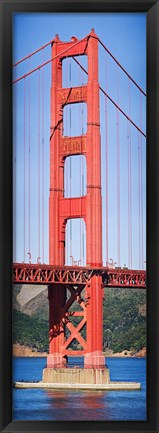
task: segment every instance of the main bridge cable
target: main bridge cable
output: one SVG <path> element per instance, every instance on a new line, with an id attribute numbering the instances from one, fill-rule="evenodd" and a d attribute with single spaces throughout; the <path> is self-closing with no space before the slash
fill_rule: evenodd
<path id="1" fill-rule="evenodd" d="M 123 115 L 128 121 L 130 121 L 131 124 L 146 138 L 146 135 L 133 121 L 120 107 L 104 90 L 100 85 L 99 88 L 102 92 L 112 103 Z M 78 60 L 73 57 L 72 57 L 76 63 L 80 66 L 83 70 L 88 76 L 88 72 L 85 69 L 80 63 Z"/>
<path id="2" fill-rule="evenodd" d="M 53 58 L 50 59 L 42 64 L 37 66 L 37 67 L 25 74 L 13 81 L 13 84 L 15 84 L 29 75 L 35 72 L 39 69 L 45 66 L 60 56 L 67 52 L 75 46 L 80 43 L 86 39 L 87 39 L 87 41 L 90 36 L 90 34 L 85 37 L 84 38 L 79 40 L 69 47 L 58 54 Z M 129 117 L 113 100 L 103 89 L 99 86 L 100 89 L 123 115 L 127 118 L 138 131 L 145 137 L 146 137 L 146 135 Z M 100 40 L 98 37 L 98 40 L 100 43 L 111 56 L 118 65 L 126 74 L 130 79 L 142 93 L 146 96 L 146 94 L 135 81 L 127 72 L 121 65 L 108 49 L 105 46 Z M 24 58 L 18 62 L 13 65 L 14 66 L 25 60 L 30 56 L 34 54 L 44 47 L 45 47 L 54 41 L 52 40 L 47 44 Z M 82 65 L 72 56 L 72 57 L 77 64 L 82 68 L 84 72 L 88 75 L 88 73 Z"/>
<path id="3" fill-rule="evenodd" d="M 15 84 L 21 80 L 25 78 L 29 75 L 35 72 L 48 64 L 60 56 L 65 53 L 72 48 L 82 41 L 89 37 L 89 35 L 84 38 L 78 41 L 74 44 L 69 47 L 60 53 L 55 56 L 55 57 L 50 59 L 42 64 L 37 66 L 37 67 L 25 74 L 13 81 L 13 84 Z M 116 103 L 104 90 L 100 85 L 99 88 L 103 93 L 113 104 L 123 115 L 128 120 L 129 120 L 132 125 L 145 137 L 146 137 L 146 135 L 132 120 Z M 82 68 L 84 72 L 88 75 L 88 73 L 82 65 L 72 56 L 72 57 L 77 64 Z M 142 94 L 143 92 L 141 88 Z M 146 95 L 145 92 L 144 95 Z M 131 77 L 130 78 L 131 80 Z"/>
<path id="4" fill-rule="evenodd" d="M 19 77 L 15 80 L 13 81 L 13 85 L 14 84 L 21 80 L 25 78 L 29 75 L 35 72 L 39 69 L 40 69 L 56 59 L 66 53 L 80 43 L 85 40 L 87 40 L 86 43 L 87 46 L 88 37 L 89 39 L 90 35 L 89 33 L 88 35 L 84 37 L 84 38 L 77 41 L 69 47 L 64 50 L 55 56 L 55 57 L 48 60 L 40 65 L 39 65 L 35 68 Z M 16 64 L 12 65 L 15 66 L 16 66 Z"/>
<path id="5" fill-rule="evenodd" d="M 40 47 L 36 50 L 31 53 L 18 61 L 17 62 L 13 64 L 13 67 L 15 67 L 24 61 L 36 54 L 40 51 L 44 49 L 48 46 L 54 41 L 52 40 L 50 41 L 44 45 Z"/>
<path id="6" fill-rule="evenodd" d="M 103 43 L 98 37 L 98 41 L 107 52 L 117 64 L 127 76 L 134 84 L 143 94 L 146 98 L 146 94 L 143 90 L 123 67 L 120 63 L 113 55 L 110 51 Z M 13 68 L 14 67 L 21 63 L 27 59 L 34 55 L 48 46 L 53 43 L 54 39 L 52 39 L 47 43 L 28 55 L 21 59 L 15 63 L 13 64 Z M 76 42 L 73 46 L 69 47 L 66 51 L 68 50 L 78 43 L 79 43 L 83 40 L 89 37 L 91 35 L 89 34 L 84 38 Z M 55 59 L 52 59 L 48 61 L 51 61 Z M 56 57 L 58 57 L 57 55 Z"/>
<path id="7" fill-rule="evenodd" d="M 110 51 L 102 42 L 99 38 L 97 38 L 99 42 L 102 46 L 108 53 L 117 64 L 127 76 L 140 91 L 146 98 L 146 94 L 143 90 L 130 75 L 123 67 L 113 55 Z"/>

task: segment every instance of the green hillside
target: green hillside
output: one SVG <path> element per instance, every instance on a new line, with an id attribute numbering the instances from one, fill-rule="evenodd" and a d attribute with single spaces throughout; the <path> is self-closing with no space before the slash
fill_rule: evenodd
<path id="1" fill-rule="evenodd" d="M 104 350 L 109 349 L 113 350 L 115 352 L 120 352 L 124 350 L 130 350 L 135 352 L 146 346 L 146 315 L 145 311 L 146 299 L 146 295 L 144 290 L 112 289 L 106 287 L 103 306 L 103 333 L 104 339 L 103 346 Z M 42 315 L 36 313 L 31 317 L 14 309 L 13 312 L 13 343 L 17 343 L 28 346 L 41 352 L 48 350 L 48 314 Z M 75 348 L 76 344 L 74 342 L 73 347 Z M 85 333 L 85 330 L 83 330 L 83 337 Z"/>
<path id="2" fill-rule="evenodd" d="M 48 329 L 49 329 L 47 320 L 43 320 L 28 316 L 14 309 L 13 312 L 13 343 L 19 343 L 19 344 L 28 346 L 31 348 L 35 349 L 40 352 L 44 352 L 48 350 Z"/>
<path id="3" fill-rule="evenodd" d="M 146 294 L 144 290 L 116 289 L 112 289 L 109 288 L 105 289 L 104 306 L 104 349 L 110 348 L 115 352 L 120 352 L 124 350 L 130 350 L 135 352 L 146 346 Z"/>

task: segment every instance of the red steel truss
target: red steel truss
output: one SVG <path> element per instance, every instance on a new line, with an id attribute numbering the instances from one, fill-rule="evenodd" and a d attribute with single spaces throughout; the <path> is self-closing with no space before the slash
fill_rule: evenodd
<path id="1" fill-rule="evenodd" d="M 48 285 L 49 312 L 49 321 L 50 325 L 49 338 L 49 355 L 47 361 L 48 367 L 65 367 L 67 363 L 67 356 L 84 356 L 86 368 L 92 367 L 92 355 L 90 355 L 91 345 L 97 347 L 102 347 L 102 342 L 99 338 L 98 331 L 93 326 L 93 342 L 90 343 L 88 336 L 91 337 L 92 325 L 92 321 L 88 320 L 90 309 L 93 319 L 96 315 L 96 322 L 100 317 L 100 327 L 101 325 L 102 305 L 96 303 L 96 296 L 100 288 L 101 294 L 101 299 L 103 299 L 103 288 L 106 287 L 119 288 L 117 287 L 140 289 L 145 289 L 146 285 L 146 272 L 126 269 L 115 269 L 100 267 L 93 268 L 87 267 L 74 267 L 58 266 L 39 264 L 29 264 L 17 263 L 13 265 L 13 283 L 18 284 L 44 284 Z M 103 366 L 103 356 L 99 350 L 93 354 L 94 367 L 99 367 Z M 72 344 L 76 340 L 79 346 L 78 350 L 73 349 Z M 74 318 L 78 318 L 78 323 L 74 323 Z M 85 327 L 85 334 L 82 333 Z"/>
<path id="2" fill-rule="evenodd" d="M 13 283 L 16 284 L 59 284 L 68 287 L 72 285 L 75 286 L 80 286 L 84 287 L 91 279 L 94 275 L 102 277 L 102 283 L 103 287 L 110 287 L 115 288 L 121 287 L 125 288 L 146 289 L 146 271 L 142 270 L 116 269 L 104 267 L 99 268 L 81 267 L 74 267 L 76 266 L 68 267 L 56 266 L 40 264 L 29 264 L 17 263 L 13 265 Z"/>

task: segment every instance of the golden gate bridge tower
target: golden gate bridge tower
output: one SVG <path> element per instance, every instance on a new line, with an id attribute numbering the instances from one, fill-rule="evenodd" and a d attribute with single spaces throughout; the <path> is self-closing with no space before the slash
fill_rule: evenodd
<path id="1" fill-rule="evenodd" d="M 52 44 L 52 57 L 55 59 L 52 63 L 51 112 L 50 166 L 50 188 L 49 211 L 49 264 L 56 266 L 65 266 L 65 233 L 67 221 L 71 218 L 83 218 L 86 225 L 86 264 L 94 269 L 102 266 L 102 210 L 101 187 L 101 170 L 100 127 L 99 96 L 98 71 L 98 39 L 93 29 L 88 38 L 77 44 L 77 40 L 74 36 L 70 42 L 61 42 L 57 35 Z M 67 366 L 67 355 L 84 355 L 84 369 L 102 369 L 106 371 L 105 364 L 105 358 L 102 354 L 103 340 L 102 308 L 103 288 L 101 275 L 93 275 L 86 284 L 60 284 L 54 283 L 49 285 L 48 291 L 50 324 L 49 336 L 50 340 L 47 362 L 47 368 L 61 368 Z M 87 167 L 87 195 L 76 198 L 64 198 L 64 166 L 66 158 L 72 155 L 85 155 Z M 88 55 L 88 83 L 79 87 L 62 88 L 62 60 L 66 57 L 65 50 L 72 46 L 73 42 L 73 47 L 67 52 L 67 56 Z M 87 103 L 87 131 L 85 135 L 67 138 L 63 136 L 63 110 L 66 104 L 72 104 L 82 102 Z M 69 309 L 76 299 L 82 310 L 69 313 Z M 74 351 L 69 349 L 73 340 L 77 340 L 82 349 Z M 80 317 L 79 325 L 75 326 L 71 321 L 71 317 Z M 86 332 L 85 338 L 80 334 L 85 326 Z M 66 327 L 69 331 L 69 335 L 66 339 Z M 67 291 L 71 295 L 67 299 Z"/>

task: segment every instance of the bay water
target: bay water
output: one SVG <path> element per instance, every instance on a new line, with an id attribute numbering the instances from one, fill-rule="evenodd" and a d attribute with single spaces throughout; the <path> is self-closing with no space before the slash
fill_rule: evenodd
<path id="1" fill-rule="evenodd" d="M 147 417 L 146 410 L 146 358 L 124 358 L 108 357 L 105 362 L 110 371 L 110 379 L 113 381 L 133 381 L 141 383 L 141 390 L 133 391 L 120 391 L 64 390 L 26 389 L 13 389 L 13 420 L 23 420 L 58 421 L 63 420 L 72 421 L 76 420 L 83 421 L 101 420 L 116 421 L 146 421 Z M 13 381 L 38 381 L 42 379 L 42 371 L 46 364 L 46 358 L 19 357 L 13 359 Z M 83 358 L 69 358 L 68 363 L 69 367 L 74 366 L 83 367 Z"/>

